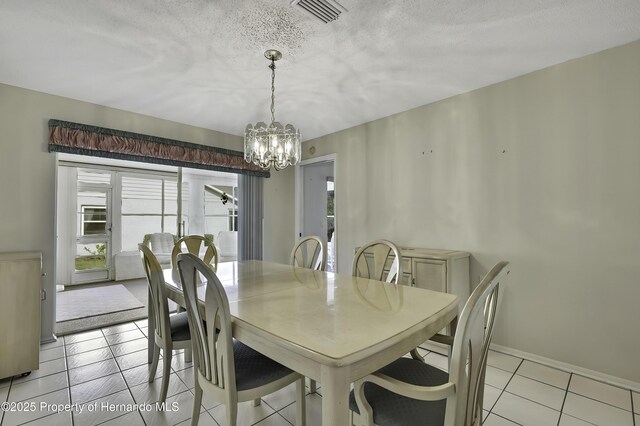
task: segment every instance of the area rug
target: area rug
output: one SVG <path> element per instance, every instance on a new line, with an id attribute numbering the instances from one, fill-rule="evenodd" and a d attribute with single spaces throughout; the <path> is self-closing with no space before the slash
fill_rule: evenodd
<path id="1" fill-rule="evenodd" d="M 144 305 L 122 285 L 118 284 L 91 288 L 65 290 L 56 294 L 57 299 L 56 306 L 56 321 L 59 322 L 83 318 L 115 312 L 125 311 L 144 307 Z"/>

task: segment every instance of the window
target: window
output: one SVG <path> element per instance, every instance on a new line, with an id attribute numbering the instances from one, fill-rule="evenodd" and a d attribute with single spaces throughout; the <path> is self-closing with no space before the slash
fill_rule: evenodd
<path id="1" fill-rule="evenodd" d="M 81 205 L 81 225 L 82 235 L 102 235 L 106 233 L 106 208 L 102 206 Z"/>
<path id="2" fill-rule="evenodd" d="M 133 251 L 137 249 L 137 244 L 143 241 L 144 235 L 159 232 L 177 233 L 177 183 L 176 179 L 158 176 L 148 176 L 142 177 L 122 176 L 121 209 L 122 224 L 121 231 L 123 251 Z"/>

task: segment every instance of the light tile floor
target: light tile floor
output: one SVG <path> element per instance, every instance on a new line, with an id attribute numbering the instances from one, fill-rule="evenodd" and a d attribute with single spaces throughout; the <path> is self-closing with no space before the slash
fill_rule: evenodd
<path id="1" fill-rule="evenodd" d="M 19 410 L 0 413 L 0 424 L 9 426 L 27 423 L 31 425 L 188 425 L 192 411 L 193 393 L 193 366 L 185 361 L 181 351 L 176 351 L 172 360 L 167 406 L 176 408 L 171 411 L 127 411 L 126 407 L 150 403 L 152 408 L 158 398 L 162 371 L 162 359 L 154 383 L 149 385 L 146 344 L 146 320 L 60 337 L 57 342 L 41 345 L 40 368 L 28 376 L 0 380 L 0 402 L 8 402 Z M 492 351 L 488 360 L 484 404 L 484 426 L 516 425 L 572 425 L 640 426 L 640 394 L 529 361 Z M 238 425 L 289 426 L 295 422 L 295 389 L 292 385 L 264 398 L 260 406 L 254 408 L 250 402 L 239 405 Z M 224 424 L 224 407 L 204 397 L 199 425 Z M 307 394 L 307 424 L 311 426 L 321 425 L 322 387 L 317 394 Z M 447 358 L 435 352 L 420 350 L 426 361 L 443 369 L 447 368 Z M 84 410 L 65 411 L 63 405 L 79 403 Z"/>

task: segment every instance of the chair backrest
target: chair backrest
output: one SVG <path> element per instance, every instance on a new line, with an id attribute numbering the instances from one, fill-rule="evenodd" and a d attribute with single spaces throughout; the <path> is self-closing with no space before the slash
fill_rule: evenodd
<path id="1" fill-rule="evenodd" d="M 324 271 L 326 268 L 326 249 L 321 239 L 316 236 L 307 236 L 300 239 L 293 249 L 291 254 L 290 261 L 290 265 L 317 270 Z"/>
<path id="2" fill-rule="evenodd" d="M 395 244 L 387 240 L 375 240 L 363 246 L 357 251 L 353 261 L 352 276 L 361 277 L 387 282 L 398 283 L 402 276 L 401 259 L 400 251 Z"/>
<path id="3" fill-rule="evenodd" d="M 472 293 L 465 305 L 459 319 L 453 345 L 451 361 L 449 369 L 450 381 L 456 385 L 455 401 L 451 400 L 447 402 L 447 418 L 454 416 L 456 425 L 481 425 L 484 382 L 489 345 L 491 340 L 498 303 L 500 284 L 505 282 L 509 273 L 508 262 L 501 261 L 492 268 Z"/>
<path id="4" fill-rule="evenodd" d="M 168 302 L 164 289 L 165 284 L 162 269 L 156 257 L 149 247 L 142 243 L 138 245 L 143 265 L 147 278 L 151 298 L 148 302 L 151 306 L 156 326 L 155 329 L 155 339 L 161 339 L 168 343 L 171 337 L 170 330 Z"/>
<path id="5" fill-rule="evenodd" d="M 149 245 L 148 245 L 152 252 L 157 253 L 163 253 L 167 254 L 171 253 L 174 246 L 175 240 L 173 235 L 169 233 L 153 233 L 149 235 Z"/>
<path id="6" fill-rule="evenodd" d="M 228 395 L 229 400 L 233 399 L 236 394 L 236 386 L 234 360 L 232 341 L 231 319 L 228 300 L 223 287 L 213 270 L 209 267 L 198 257 L 189 253 L 178 254 L 177 262 L 185 298 L 189 325 L 192 339 L 194 368 L 201 373 L 205 379 Z M 198 306 L 197 286 L 199 274 L 202 274 L 204 279 L 207 283 L 205 301 L 206 331 L 203 325 L 202 319 Z"/>
<path id="7" fill-rule="evenodd" d="M 188 235 L 179 239 L 173 247 L 171 252 L 172 268 L 177 269 L 177 255 L 183 252 L 184 247 L 190 253 L 199 256 L 202 247 L 206 247 L 206 249 L 202 259 L 206 264 L 210 264 L 213 269 L 217 271 L 218 259 L 218 251 L 213 242 L 202 236 L 198 235 Z"/>

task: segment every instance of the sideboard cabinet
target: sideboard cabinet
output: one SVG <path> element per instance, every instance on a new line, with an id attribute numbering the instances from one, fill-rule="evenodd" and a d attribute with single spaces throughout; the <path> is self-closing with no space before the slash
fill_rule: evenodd
<path id="1" fill-rule="evenodd" d="M 30 372 L 39 368 L 39 357 L 41 326 L 41 292 L 42 258 L 39 252 L 0 253 L 0 346 L 0 379 Z"/>
<path id="2" fill-rule="evenodd" d="M 460 251 L 437 249 L 399 247 L 402 258 L 402 269 L 403 275 L 401 283 L 421 288 L 450 293 L 458 296 L 460 301 L 459 313 L 469 296 L 470 283 L 469 276 L 469 253 Z"/>

